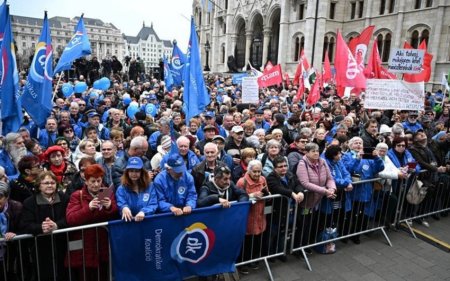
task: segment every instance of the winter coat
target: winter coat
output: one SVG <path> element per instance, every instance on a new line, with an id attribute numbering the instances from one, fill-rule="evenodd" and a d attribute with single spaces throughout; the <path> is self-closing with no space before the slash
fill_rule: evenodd
<path id="1" fill-rule="evenodd" d="M 83 251 L 81 247 L 74 249 L 69 248 L 70 258 L 70 267 L 79 267 L 83 266 L 83 254 L 84 258 L 85 266 L 91 268 L 97 268 L 102 263 L 108 262 L 109 256 L 108 232 L 103 228 L 91 228 L 83 231 L 71 232 L 70 235 L 70 241 L 75 241 L 82 240 L 83 246 Z M 67 226 L 75 226 L 91 224 L 117 219 L 118 216 L 116 202 L 113 194 L 111 197 L 111 205 L 110 209 L 103 208 L 100 210 L 97 209 L 92 212 L 89 208 L 89 203 L 93 200 L 93 196 L 88 191 L 87 187 L 85 185 L 81 190 L 75 191 L 71 196 L 67 207 L 66 214 Z M 69 259 L 66 258 L 66 265 L 69 265 Z"/>
<path id="2" fill-rule="evenodd" d="M 230 182 L 230 186 L 224 191 L 220 191 L 214 183 L 213 181 L 210 181 L 201 186 L 197 201 L 197 207 L 205 207 L 220 203 L 219 198 L 227 199 L 229 202 L 233 201 L 244 202 L 249 200 L 249 197 L 245 191 L 236 187 L 234 183 Z"/>
<path id="3" fill-rule="evenodd" d="M 161 145 L 160 144 L 157 148 L 157 152 L 151 159 L 151 166 L 152 170 L 155 170 L 159 168 L 162 159 L 168 152 L 163 149 Z"/>
<path id="4" fill-rule="evenodd" d="M 351 210 L 351 199 L 348 192 L 344 191 L 351 182 L 352 184 L 352 179 L 350 174 L 345 167 L 345 166 L 341 160 L 336 162 L 328 159 L 325 159 L 332 175 L 334 179 L 336 185 L 338 196 L 336 200 L 340 200 L 339 194 L 345 194 L 344 210 L 347 212 Z M 321 211 L 327 214 L 331 214 L 333 209 L 332 200 L 326 198 L 322 199 Z"/>
<path id="5" fill-rule="evenodd" d="M 75 176 L 78 172 L 78 170 L 75 165 L 71 162 L 64 160 L 65 162 L 65 168 L 63 176 L 62 181 L 58 183 L 58 189 L 59 189 L 65 192 L 68 187 L 71 186 L 75 178 Z M 50 165 L 51 164 L 48 163 L 44 164 L 44 168 L 51 171 Z"/>
<path id="6" fill-rule="evenodd" d="M 186 171 L 183 174 L 181 178 L 177 180 L 173 179 L 169 174 L 167 170 L 164 170 L 155 177 L 153 184 L 157 195 L 158 207 L 158 211 L 163 213 L 170 212 L 170 208 L 173 206 L 178 208 L 182 208 L 186 206 L 190 206 L 193 210 L 196 207 L 197 195 L 195 188 L 194 180 L 191 174 Z"/>
<path id="7" fill-rule="evenodd" d="M 29 182 L 23 177 L 25 176 L 21 174 L 18 178 L 10 182 L 10 192 L 9 199 L 17 201 L 21 203 L 22 203 L 29 197 L 34 196 L 32 195 L 36 193 L 37 187 L 34 182 Z"/>
<path id="8" fill-rule="evenodd" d="M 261 200 L 252 205 L 249 212 L 247 226 L 246 235 L 258 235 L 265 231 L 266 227 L 266 218 L 264 212 L 265 205 L 265 201 Z M 266 179 L 261 175 L 258 182 L 253 181 L 247 172 L 241 179 L 239 179 L 236 185 L 239 188 L 243 190 L 248 194 L 260 191 L 264 192 L 268 195 L 268 189 Z"/>
<path id="9" fill-rule="evenodd" d="M 335 182 L 331 174 L 329 167 L 323 159 L 319 158 L 316 166 L 308 159 L 308 157 L 304 157 L 299 163 L 297 168 L 296 175 L 300 182 L 308 191 L 313 193 L 306 196 L 312 196 L 312 199 L 306 200 L 305 198 L 305 208 L 312 208 L 317 207 L 322 198 L 326 193 L 327 190 L 336 190 Z"/>
<path id="10" fill-rule="evenodd" d="M 205 184 L 205 180 L 208 180 L 211 173 L 206 171 L 206 160 L 201 161 L 196 167 L 194 167 L 191 174 L 193 176 L 197 194 L 199 194 L 201 187 Z M 216 160 L 216 167 L 223 167 L 227 166 L 223 162 Z"/>

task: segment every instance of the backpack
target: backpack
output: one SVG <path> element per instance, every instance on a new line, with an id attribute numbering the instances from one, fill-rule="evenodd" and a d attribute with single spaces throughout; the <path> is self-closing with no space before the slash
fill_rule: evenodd
<path id="1" fill-rule="evenodd" d="M 427 193 L 428 187 L 424 185 L 422 181 L 416 179 L 411 185 L 406 195 L 407 202 L 413 205 L 417 205 L 421 203 L 424 199 L 425 198 Z"/>

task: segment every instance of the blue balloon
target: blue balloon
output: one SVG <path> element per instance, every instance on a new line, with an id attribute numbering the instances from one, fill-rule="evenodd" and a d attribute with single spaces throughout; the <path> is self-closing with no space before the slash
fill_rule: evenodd
<path id="1" fill-rule="evenodd" d="M 157 109 L 155 105 L 151 103 L 150 103 L 146 105 L 145 110 L 146 114 L 149 115 L 153 116 L 154 118 L 157 114 Z"/>
<path id="2" fill-rule="evenodd" d="M 104 91 L 108 90 L 111 84 L 110 80 L 106 77 L 104 77 L 100 79 L 100 89 Z"/>
<path id="3" fill-rule="evenodd" d="M 139 111 L 139 106 L 137 102 L 131 102 L 127 109 L 127 114 L 129 118 L 134 119 L 135 114 Z"/>
<path id="4" fill-rule="evenodd" d="M 132 100 L 131 99 L 129 96 L 128 97 L 124 97 L 123 100 L 124 105 L 126 106 L 130 104 Z"/>
<path id="5" fill-rule="evenodd" d="M 100 84 L 101 84 L 100 80 L 96 80 L 95 82 L 94 80 L 93 87 L 94 89 L 98 89 L 101 90 Z"/>
<path id="6" fill-rule="evenodd" d="M 74 89 L 75 93 L 82 93 L 88 89 L 88 87 L 86 83 L 84 82 L 77 82 L 79 83 L 75 84 Z"/>
<path id="7" fill-rule="evenodd" d="M 67 97 L 68 97 L 73 94 L 74 90 L 74 88 L 72 84 L 70 83 L 64 83 L 62 86 L 62 92 L 66 98 Z"/>

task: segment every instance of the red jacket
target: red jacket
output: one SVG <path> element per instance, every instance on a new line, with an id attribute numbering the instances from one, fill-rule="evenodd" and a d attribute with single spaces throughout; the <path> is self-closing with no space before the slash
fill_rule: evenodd
<path id="1" fill-rule="evenodd" d="M 69 245 L 70 263 L 70 267 L 79 267 L 83 266 L 83 251 L 81 248 L 81 239 L 83 239 L 84 256 L 85 266 L 93 268 L 99 267 L 99 263 L 108 262 L 109 256 L 108 235 L 106 229 L 99 227 L 98 231 L 94 228 L 81 231 L 71 232 Z M 94 199 L 87 189 L 85 185 L 81 190 L 75 191 L 71 196 L 66 212 L 66 217 L 67 223 L 70 227 L 98 223 L 118 218 L 118 210 L 114 195 L 111 196 L 111 208 L 108 210 L 104 209 L 91 211 L 89 208 L 89 202 Z M 69 266 L 69 259 L 66 257 L 66 266 Z M 99 244 L 97 251 L 97 243 Z"/>

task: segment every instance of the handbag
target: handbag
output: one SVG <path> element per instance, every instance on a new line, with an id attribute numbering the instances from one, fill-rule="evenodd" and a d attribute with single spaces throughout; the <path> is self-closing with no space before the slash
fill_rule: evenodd
<path id="1" fill-rule="evenodd" d="M 407 202 L 413 205 L 417 205 L 421 203 L 424 199 L 426 196 L 428 190 L 428 186 L 425 186 L 421 180 L 416 179 L 411 185 L 406 195 Z"/>
<path id="2" fill-rule="evenodd" d="M 334 239 L 338 237 L 337 228 L 334 228 L 328 227 L 322 231 L 318 236 L 317 238 L 317 242 L 320 242 L 329 240 Z M 325 254 L 332 254 L 336 252 L 336 247 L 335 243 L 331 242 L 327 243 L 326 243 L 315 246 L 315 250 L 320 253 Z"/>

